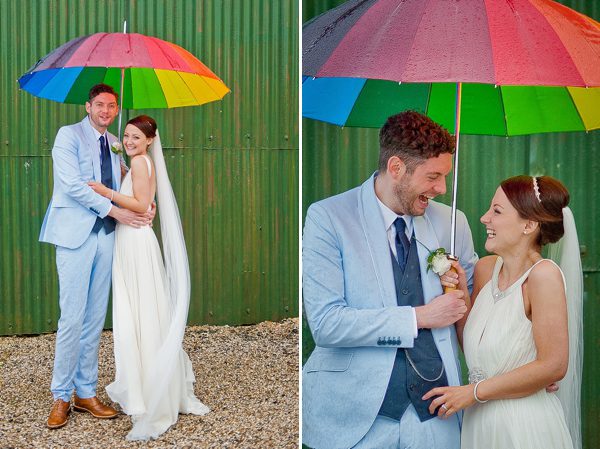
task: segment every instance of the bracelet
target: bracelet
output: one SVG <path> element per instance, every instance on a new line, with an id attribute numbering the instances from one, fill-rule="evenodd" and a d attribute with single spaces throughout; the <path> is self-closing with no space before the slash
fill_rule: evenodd
<path id="1" fill-rule="evenodd" d="M 112 203 L 114 195 L 114 190 L 111 190 L 111 196 L 110 200 Z"/>
<path id="2" fill-rule="evenodd" d="M 474 393 L 474 397 L 477 402 L 482 403 L 488 402 L 488 400 L 480 400 L 477 396 L 477 388 L 480 383 L 484 381 L 482 380 L 480 381 L 478 381 L 475 385 L 473 395 Z"/>

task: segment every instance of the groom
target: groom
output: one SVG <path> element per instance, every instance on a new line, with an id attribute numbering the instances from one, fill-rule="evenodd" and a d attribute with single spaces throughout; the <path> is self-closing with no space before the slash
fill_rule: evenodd
<path id="1" fill-rule="evenodd" d="M 88 114 L 80 123 L 63 127 L 58 131 L 52 151 L 54 182 L 53 194 L 41 228 L 40 241 L 56 245 L 56 259 L 60 293 L 60 316 L 57 333 L 53 377 L 51 386 L 54 402 L 47 424 L 51 429 L 65 426 L 70 408 L 70 398 L 75 389 L 74 410 L 88 412 L 98 418 L 114 418 L 118 412 L 99 402 L 96 396 L 98 373 L 98 345 L 106 314 L 110 287 L 115 225 L 117 221 L 137 228 L 150 223 L 155 211 L 150 216 L 137 214 L 112 205 L 111 201 L 95 193 L 85 182 L 93 180 L 98 181 L 118 191 L 120 187 L 122 171 L 125 166 L 123 158 L 108 150 L 117 137 L 107 132 L 107 128 L 114 120 L 118 112 L 118 97 L 111 85 L 99 84 L 90 89 L 86 110 Z"/>
<path id="2" fill-rule="evenodd" d="M 450 207 L 430 200 L 446 191 L 445 179 L 451 170 L 455 142 L 447 131 L 422 114 L 409 111 L 388 118 L 380 133 L 379 170 L 361 186 L 311 205 L 306 216 L 303 239 L 303 295 L 306 316 L 317 346 L 303 368 L 303 443 L 315 449 L 342 448 L 384 448 L 391 447 L 423 449 L 439 448 L 458 449 L 460 445 L 460 417 L 456 414 L 443 421 L 428 412 L 429 401 L 423 401 L 421 396 L 437 385 L 460 385 L 457 336 L 454 324 L 467 310 L 460 291 L 443 294 L 439 276 L 427 269 L 428 249 L 449 248 Z M 458 212 L 456 250 L 471 286 L 476 261 L 471 234 L 464 214 Z"/>

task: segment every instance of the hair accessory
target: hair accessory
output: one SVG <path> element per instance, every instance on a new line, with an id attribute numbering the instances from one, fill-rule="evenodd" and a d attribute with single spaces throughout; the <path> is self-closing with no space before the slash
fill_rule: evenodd
<path id="1" fill-rule="evenodd" d="M 531 178 L 533 179 L 534 192 L 537 199 L 541 204 L 541 201 L 539 189 L 536 177 Z"/>

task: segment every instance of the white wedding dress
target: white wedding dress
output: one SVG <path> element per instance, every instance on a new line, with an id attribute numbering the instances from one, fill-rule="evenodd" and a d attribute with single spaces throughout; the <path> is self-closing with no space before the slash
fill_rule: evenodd
<path id="1" fill-rule="evenodd" d="M 465 358 L 470 373 L 483 370 L 484 376 L 488 378 L 508 372 L 535 360 L 537 355 L 533 334 L 532 324 L 525 314 L 521 287 L 533 267 L 503 292 L 498 291 L 498 277 L 503 261 L 498 256 L 491 280 L 483 287 L 476 300 L 465 325 L 463 337 Z M 532 395 L 516 399 L 489 400 L 485 403 L 477 403 L 465 409 L 461 437 L 461 449 L 566 449 L 574 447 L 568 430 L 561 402 L 555 393 L 548 393 L 543 389 Z"/>
<path id="2" fill-rule="evenodd" d="M 170 294 L 161 251 L 152 227 L 145 226 L 138 229 L 122 224 L 116 224 L 112 278 L 113 290 L 113 328 L 116 375 L 115 381 L 106 387 L 109 397 L 120 405 L 125 413 L 132 416 L 134 427 L 126 439 L 131 440 L 146 440 L 157 437 L 177 421 L 179 413 L 205 414 L 210 410 L 194 396 L 193 387 L 195 380 L 190 359 L 180 345 L 186 320 L 175 319 L 178 312 Z M 120 193 L 133 197 L 131 172 L 124 177 Z M 150 177 L 151 173 L 150 160 L 146 159 Z"/>

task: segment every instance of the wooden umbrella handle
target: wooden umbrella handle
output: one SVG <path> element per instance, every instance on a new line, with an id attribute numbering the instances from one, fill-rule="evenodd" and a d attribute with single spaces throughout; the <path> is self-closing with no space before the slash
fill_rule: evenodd
<path id="1" fill-rule="evenodd" d="M 448 293 L 457 289 L 457 285 L 450 287 L 444 287 L 444 293 Z M 451 260 L 457 261 L 459 260 L 458 257 L 453 256 L 451 255 L 447 255 L 448 259 Z M 456 273 L 457 273 L 457 270 L 453 267 L 452 267 L 448 270 Z"/>
<path id="2" fill-rule="evenodd" d="M 444 293 L 448 293 L 457 289 L 457 285 L 451 287 L 447 287 L 449 286 L 444 287 Z M 448 270 L 456 273 L 457 273 L 457 270 L 453 267 L 452 267 Z"/>

